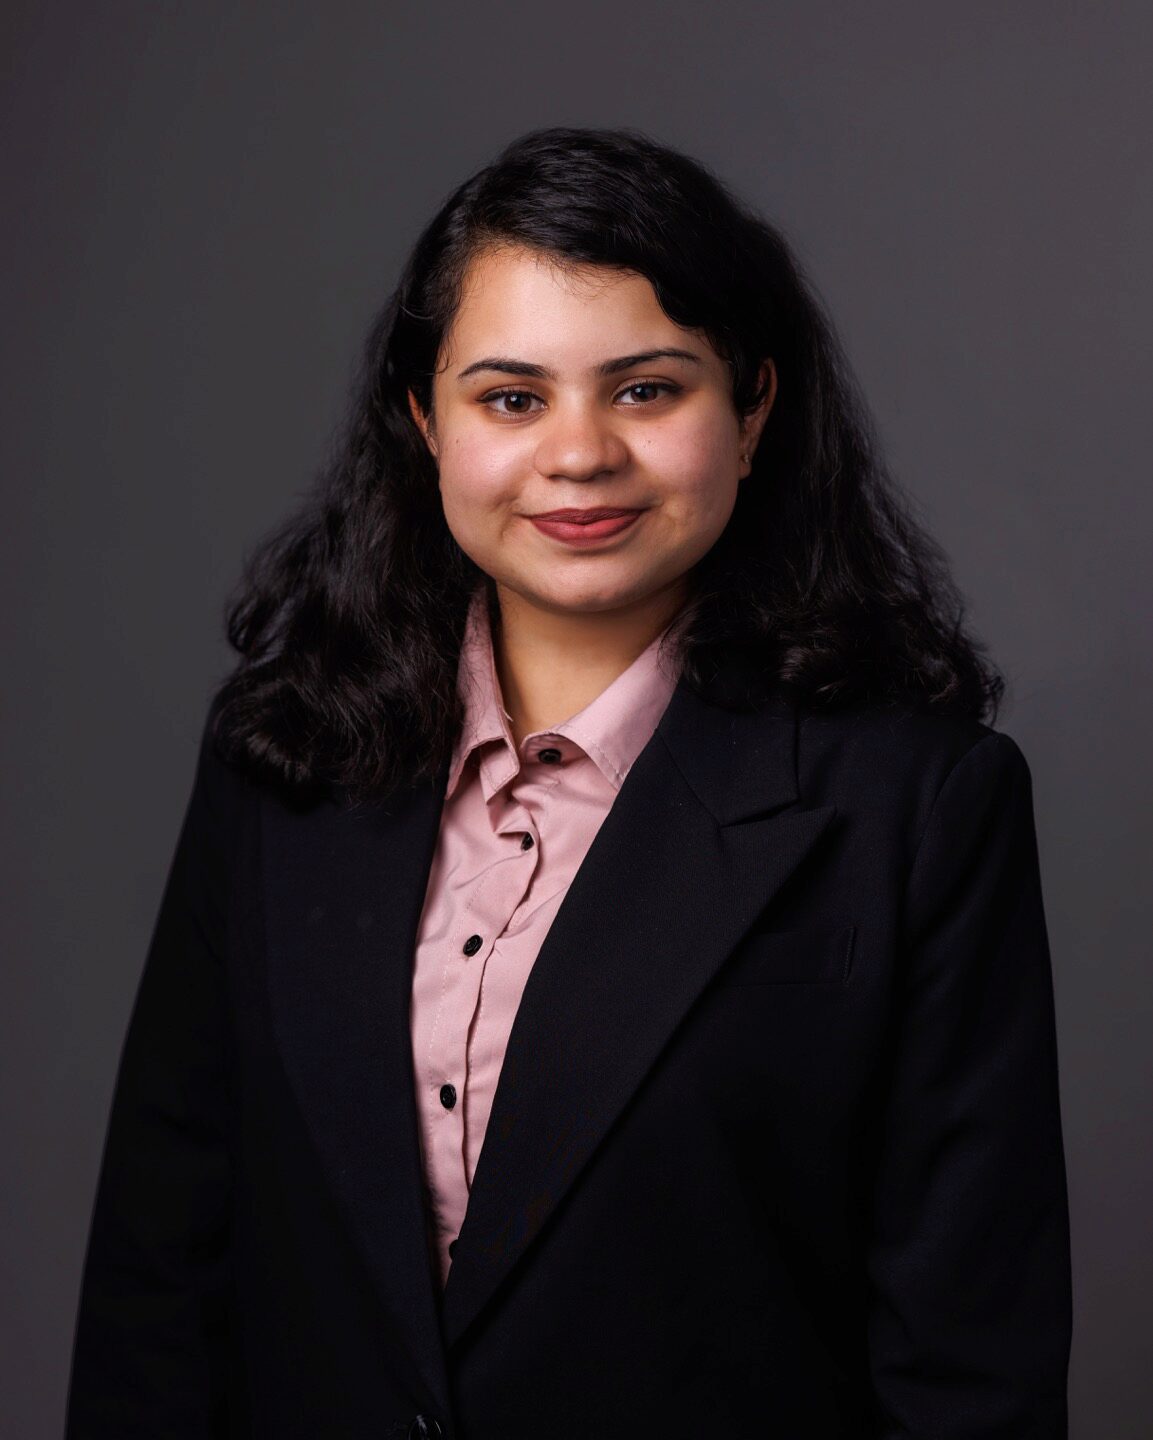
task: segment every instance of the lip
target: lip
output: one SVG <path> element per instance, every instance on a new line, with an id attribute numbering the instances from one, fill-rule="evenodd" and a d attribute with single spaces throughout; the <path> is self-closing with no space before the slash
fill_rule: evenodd
<path id="1" fill-rule="evenodd" d="M 617 517 L 629 514 L 639 513 L 639 507 L 615 507 L 602 506 L 582 508 L 563 508 L 548 512 L 541 512 L 529 518 L 552 521 L 573 521 L 579 523 L 590 523 L 597 520 Z"/>
<path id="2" fill-rule="evenodd" d="M 527 516 L 539 531 L 574 547 L 588 547 L 615 536 L 630 528 L 643 514 L 643 510 L 630 510 L 600 508 L 586 511 L 560 511 L 550 515 Z M 573 516 L 591 516 L 591 519 L 574 519 Z"/>

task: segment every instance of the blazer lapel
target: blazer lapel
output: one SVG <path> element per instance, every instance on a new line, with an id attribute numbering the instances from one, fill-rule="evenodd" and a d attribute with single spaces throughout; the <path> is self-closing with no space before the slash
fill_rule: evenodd
<path id="1" fill-rule="evenodd" d="M 812 849 L 836 812 L 834 806 L 796 810 L 796 710 L 781 698 L 770 698 L 756 712 L 730 710 L 694 694 L 681 682 L 654 734 L 629 773 L 569 888 L 537 957 L 517 1011 L 443 1301 L 445 1340 L 458 1341 L 543 1226 L 723 959 Z M 542 1057 L 547 1057 L 548 1085 L 541 1084 Z"/>
<path id="2" fill-rule="evenodd" d="M 381 805 L 351 807 L 332 798 L 302 811 L 271 803 L 263 809 L 261 850 L 271 1018 L 287 1075 L 328 1179 L 431 1410 L 450 1410 L 445 1350 L 477 1317 L 552 1213 L 713 973 L 813 847 L 835 814 L 834 807 L 796 810 L 796 716 L 791 704 L 772 697 L 754 711 L 735 711 L 698 696 L 681 684 L 628 776 L 565 896 L 531 972 L 515 1019 L 462 1230 L 442 1301 L 427 1245 L 410 1035 L 412 956 L 442 809 L 447 770 Z M 541 1056 L 548 1056 L 549 1086 L 539 1085 Z"/>
<path id="3" fill-rule="evenodd" d="M 278 805 L 264 808 L 261 860 L 265 868 L 265 918 L 272 1021 L 288 1077 L 329 1181 L 395 1325 L 400 1348 L 407 1351 L 430 1408 L 447 1414 L 449 1397 L 437 1308 L 437 1285 L 426 1238 L 409 1024 L 411 960 L 440 818 L 448 766 L 437 780 L 411 789 L 384 805 L 353 807 L 330 800 L 298 813 Z"/>

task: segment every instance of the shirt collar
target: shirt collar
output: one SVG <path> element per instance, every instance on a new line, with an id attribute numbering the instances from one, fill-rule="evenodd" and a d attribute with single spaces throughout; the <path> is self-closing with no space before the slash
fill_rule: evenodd
<path id="1" fill-rule="evenodd" d="M 619 676 L 585 707 L 560 725 L 524 737 L 525 753 L 552 746 L 573 757 L 578 750 L 590 757 L 616 791 L 655 729 L 678 681 L 658 659 L 658 650 L 667 626 Z M 522 762 L 512 736 L 511 718 L 504 707 L 494 657 L 486 585 L 482 582 L 470 599 L 458 667 L 458 688 L 465 706 L 465 718 L 451 761 L 445 799 L 453 796 L 470 755 L 477 749 L 482 788 L 486 802 L 518 773 Z"/>

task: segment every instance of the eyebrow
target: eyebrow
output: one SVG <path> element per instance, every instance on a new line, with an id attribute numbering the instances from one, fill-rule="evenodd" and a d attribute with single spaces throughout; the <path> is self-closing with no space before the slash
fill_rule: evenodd
<path id="1" fill-rule="evenodd" d="M 664 358 L 681 359 L 697 365 L 702 364 L 701 357 L 687 350 L 676 348 L 664 348 L 640 352 L 607 360 L 595 367 L 593 373 L 600 376 L 609 376 L 655 360 Z M 472 363 L 458 373 L 457 379 L 462 380 L 475 373 L 489 370 L 509 374 L 551 380 L 556 380 L 555 374 L 543 366 L 507 357 L 485 357 Z"/>

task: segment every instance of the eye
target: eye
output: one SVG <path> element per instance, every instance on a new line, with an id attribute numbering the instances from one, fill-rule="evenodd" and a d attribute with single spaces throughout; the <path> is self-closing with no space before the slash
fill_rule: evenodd
<path id="1" fill-rule="evenodd" d="M 506 387 L 486 393 L 479 399 L 479 403 L 506 420 L 532 414 L 531 402 L 541 398 L 532 392 L 514 387 Z M 683 387 L 670 382 L 656 381 L 633 382 L 617 395 L 616 400 L 621 401 L 624 396 L 637 396 L 638 392 L 662 392 L 668 395 L 679 393 Z M 654 396 L 645 396 L 624 402 L 626 408 L 642 408 L 653 404 L 662 397 L 658 394 Z M 507 408 L 500 402 L 509 402 Z"/>
<path id="2" fill-rule="evenodd" d="M 498 408 L 494 402 L 506 400 L 521 402 L 527 402 L 540 398 L 525 390 L 510 387 L 500 390 L 491 392 L 482 397 L 480 403 L 502 416 L 509 417 L 531 413 L 526 404 L 518 404 L 511 409 Z"/>
<path id="3" fill-rule="evenodd" d="M 633 383 L 621 392 L 621 396 L 627 395 L 637 391 L 662 391 L 668 394 L 674 394 L 679 392 L 681 387 L 668 382 L 653 382 L 643 381 Z M 652 400 L 642 400 L 638 404 L 651 404 Z M 625 408 L 634 408 L 632 405 Z"/>

